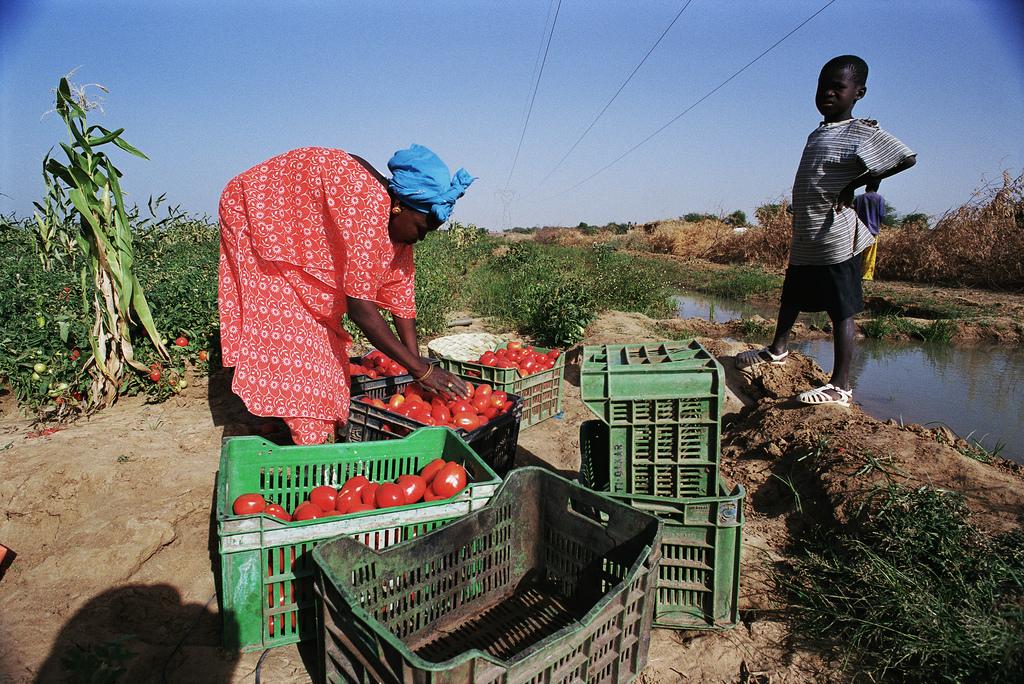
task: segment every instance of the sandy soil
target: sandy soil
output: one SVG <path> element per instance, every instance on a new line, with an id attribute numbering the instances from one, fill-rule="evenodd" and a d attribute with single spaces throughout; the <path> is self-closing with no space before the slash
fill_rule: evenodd
<path id="1" fill-rule="evenodd" d="M 252 682 L 259 656 L 222 651 L 215 593 L 216 534 L 211 524 L 214 482 L 222 438 L 246 433 L 283 437 L 283 423 L 251 417 L 229 391 L 229 376 L 221 371 L 208 381 L 197 380 L 180 397 L 156 406 L 133 398 L 48 436 L 30 437 L 37 428 L 17 412 L 9 396 L 0 398 L 0 541 L 19 553 L 0 585 L 0 682 L 61 681 L 67 677 L 68 657 L 99 644 L 127 649 L 125 681 Z M 722 469 L 728 478 L 743 483 L 748 491 L 741 591 L 742 625 L 725 633 L 655 631 L 643 682 L 839 682 L 836 670 L 819 655 L 794 648 L 766 580 L 772 563 L 783 557 L 800 526 L 792 496 L 773 474 L 790 478 L 816 514 L 846 520 L 850 501 L 883 478 L 964 490 L 978 519 L 990 529 L 1006 529 L 1024 508 L 1019 469 L 989 467 L 962 456 L 947 444 L 954 437 L 915 426 L 902 427 L 873 419 L 858 409 L 794 406 L 789 397 L 823 375 L 813 362 L 794 355 L 786 366 L 740 374 L 733 369 L 731 357 L 745 345 L 713 339 L 703 340 L 727 368 L 729 395 L 726 407 Z M 590 417 L 579 396 L 579 353 L 569 355 L 564 416 L 522 431 L 518 464 L 541 464 L 574 476 L 579 466 L 579 424 Z M 639 315 L 610 313 L 592 324 L 586 343 L 665 339 L 666 326 Z M 260 668 L 264 682 L 307 682 L 315 651 L 307 646 L 270 650 Z"/>

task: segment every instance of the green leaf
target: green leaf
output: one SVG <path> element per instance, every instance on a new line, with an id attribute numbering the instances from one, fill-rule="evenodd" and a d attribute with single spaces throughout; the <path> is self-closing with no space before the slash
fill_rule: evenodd
<path id="1" fill-rule="evenodd" d="M 69 336 L 70 328 L 70 323 L 66 321 L 61 321 L 58 324 L 59 332 L 61 339 L 67 345 Z"/>
<path id="2" fill-rule="evenodd" d="M 91 151 L 91 148 L 87 140 L 83 134 L 79 129 L 79 125 L 74 122 L 69 122 L 69 128 L 78 145 L 86 152 Z"/>
<path id="3" fill-rule="evenodd" d="M 105 144 L 112 141 L 123 133 L 125 129 L 124 128 L 120 128 L 115 131 L 109 132 L 102 136 L 97 138 L 89 138 L 90 145 L 97 146 Z"/>
<path id="4" fill-rule="evenodd" d="M 116 146 L 138 157 L 148 160 L 149 158 L 143 153 L 119 137 L 116 137 L 113 141 Z"/>
<path id="5" fill-rule="evenodd" d="M 158 351 L 165 359 L 169 359 L 169 354 L 161 342 L 161 338 L 156 326 L 142 287 L 137 277 L 133 273 L 133 285 L 134 283 L 132 304 L 139 321 L 149 336 L 151 341 Z"/>

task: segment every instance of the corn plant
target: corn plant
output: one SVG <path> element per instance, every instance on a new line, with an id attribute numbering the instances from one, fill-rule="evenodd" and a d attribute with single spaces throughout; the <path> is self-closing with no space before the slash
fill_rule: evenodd
<path id="1" fill-rule="evenodd" d="M 120 184 L 121 173 L 103 150 L 111 144 L 133 155 L 146 159 L 145 155 L 122 138 L 123 128 L 111 131 L 101 126 L 87 124 L 88 104 L 81 89 L 73 91 L 66 77 L 60 80 L 56 93 L 56 111 L 66 124 L 71 140 L 60 145 L 66 156 L 66 164 L 48 155 L 43 164 L 47 192 L 41 214 L 36 213 L 39 242 L 44 245 L 65 243 L 73 237 L 83 258 L 80 274 L 84 309 L 92 308 L 93 322 L 90 336 L 91 356 L 88 363 L 91 379 L 89 405 L 95 410 L 115 401 L 132 368 L 144 372 L 150 370 L 134 359 L 132 333 L 139 325 L 162 357 L 168 357 L 134 268 L 133 236 Z M 93 287 L 86 287 L 90 277 Z"/>

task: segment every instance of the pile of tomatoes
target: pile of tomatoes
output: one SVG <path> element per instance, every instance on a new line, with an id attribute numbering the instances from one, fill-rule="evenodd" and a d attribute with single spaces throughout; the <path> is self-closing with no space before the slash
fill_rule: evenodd
<path id="1" fill-rule="evenodd" d="M 376 379 L 383 376 L 396 376 L 408 374 L 407 369 L 378 350 L 373 350 L 364 357 L 361 364 L 350 363 L 349 368 L 350 376 L 366 376 L 371 379 Z"/>
<path id="2" fill-rule="evenodd" d="M 235 499 L 232 509 L 236 515 L 266 514 L 287 522 L 300 521 L 343 515 L 451 498 L 463 490 L 467 484 L 467 475 L 463 466 L 456 462 L 437 458 L 424 467 L 419 474 L 407 474 L 399 476 L 394 482 L 373 483 L 362 475 L 353 476 L 339 489 L 326 485 L 314 488 L 306 501 L 299 504 L 290 514 L 277 503 L 268 503 L 260 494 L 244 494 Z"/>
<path id="3" fill-rule="evenodd" d="M 394 394 L 386 401 L 375 398 L 363 397 L 361 401 L 382 409 L 400 414 L 425 425 L 460 429 L 471 432 L 512 409 L 513 403 L 505 392 L 492 390 L 491 385 L 467 383 L 472 394 L 468 400 L 458 399 L 444 399 L 413 384 L 406 386 L 403 392 Z"/>
<path id="4" fill-rule="evenodd" d="M 561 352 L 557 349 L 553 349 L 546 353 L 537 352 L 532 346 L 525 346 L 519 341 L 511 341 L 505 347 L 494 352 L 488 351 L 481 355 L 477 362 L 485 366 L 500 368 L 516 368 L 523 377 L 535 373 L 553 368 Z"/>

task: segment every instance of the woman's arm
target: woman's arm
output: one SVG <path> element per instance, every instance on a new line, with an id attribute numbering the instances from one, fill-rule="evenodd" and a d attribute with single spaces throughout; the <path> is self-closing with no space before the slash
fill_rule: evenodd
<path id="1" fill-rule="evenodd" d="M 416 319 L 412 318 L 403 318 L 393 314 L 393 321 L 399 337 L 403 344 L 414 354 L 418 356 L 419 354 L 418 342 L 416 330 Z"/>
<path id="2" fill-rule="evenodd" d="M 381 315 L 377 304 L 371 301 L 347 297 L 347 312 L 350 318 L 366 335 L 369 341 L 379 350 L 408 369 L 423 386 L 439 394 L 452 394 L 458 397 L 468 398 L 470 394 L 468 387 L 462 379 L 438 367 L 431 367 L 428 360 L 419 356 L 418 351 L 414 353 L 408 345 L 410 338 L 403 337 L 402 341 L 396 337 Z M 395 317 L 396 325 L 401 334 L 402 326 L 415 320 Z M 416 343 L 415 332 L 413 324 L 411 342 Z"/>

